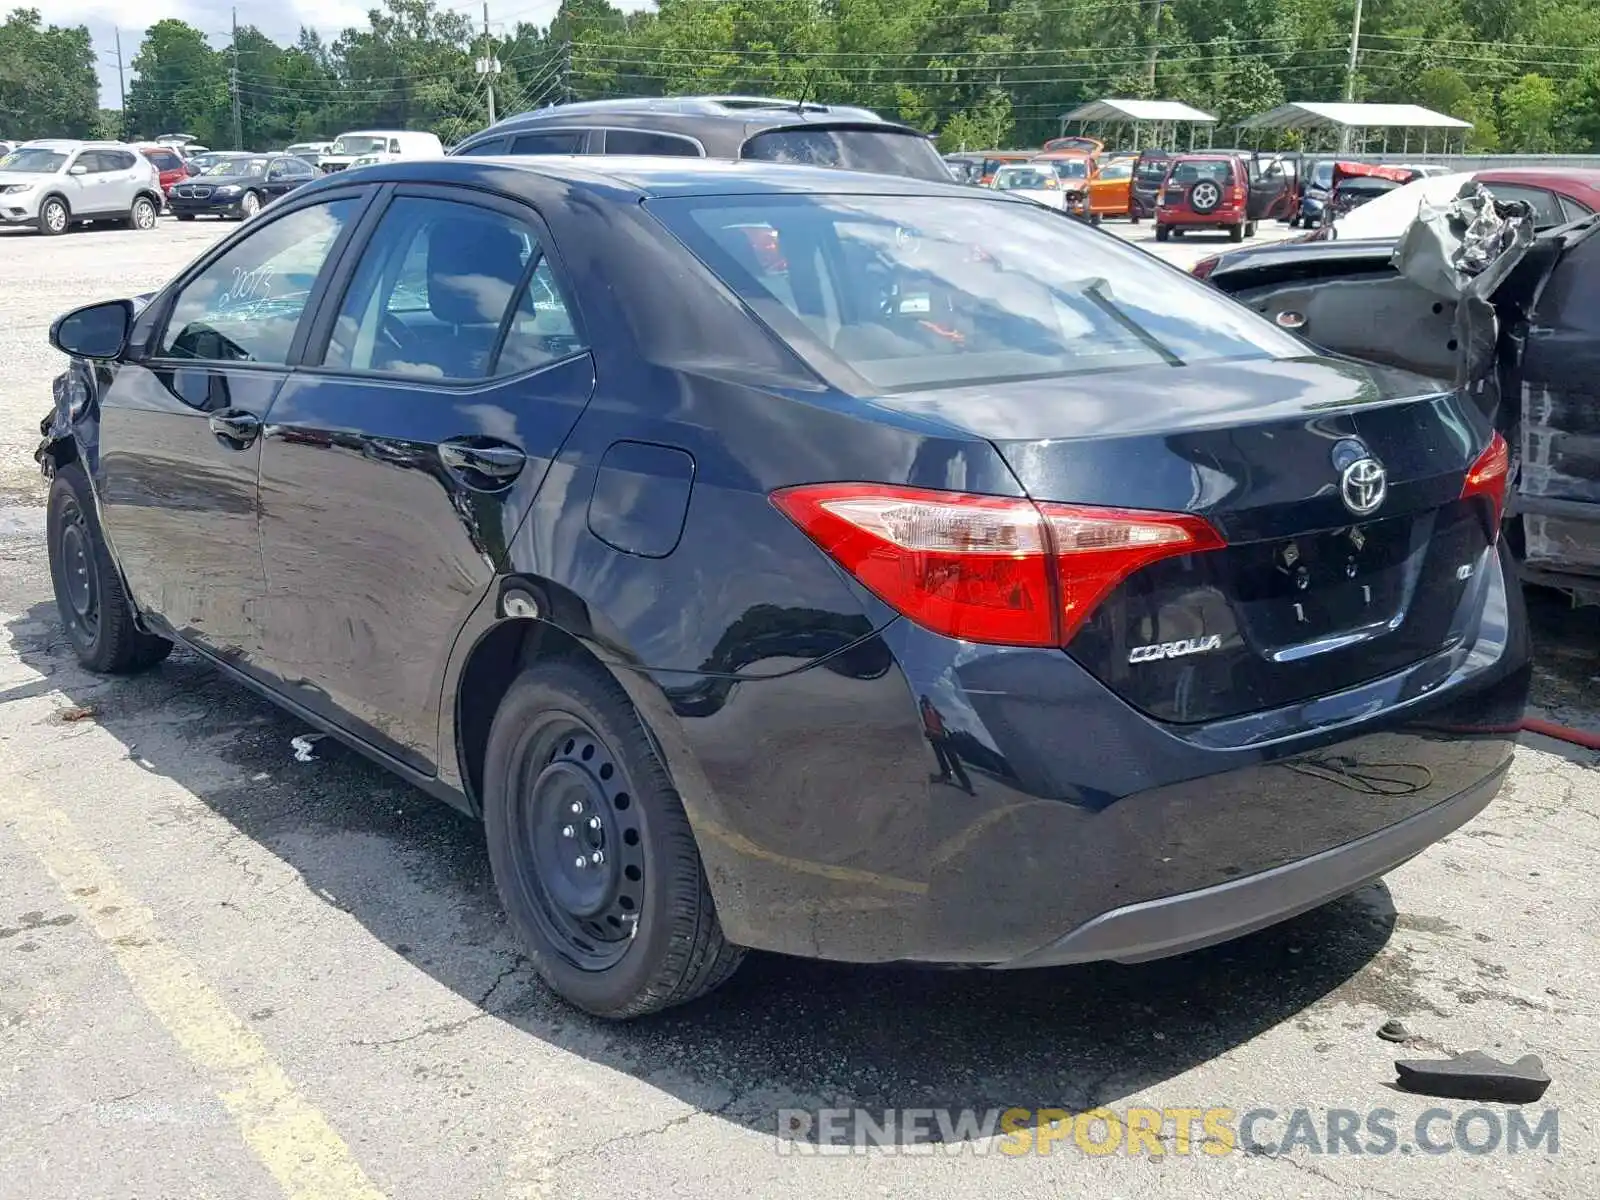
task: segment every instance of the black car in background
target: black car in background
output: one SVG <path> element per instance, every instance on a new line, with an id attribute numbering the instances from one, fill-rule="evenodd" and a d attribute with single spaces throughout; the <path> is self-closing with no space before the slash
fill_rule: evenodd
<path id="1" fill-rule="evenodd" d="M 202 215 L 248 220 L 268 204 L 320 176 L 316 168 L 297 155 L 283 153 L 267 155 L 232 155 L 221 158 L 200 174 L 172 187 L 168 194 L 168 206 L 179 220 L 191 220 Z"/>
<path id="2" fill-rule="evenodd" d="M 494 877 L 513 926 L 551 987 L 590 1012 L 625 1018 L 689 1000 L 726 979 L 747 947 L 836 960 L 1009 967 L 1162 957 L 1248 932 L 1361 887 L 1461 825 L 1491 800 L 1508 766 L 1529 680 L 1524 616 L 1498 540 L 1506 448 L 1468 398 L 1403 372 L 1315 354 L 1303 342 L 1134 247 L 992 190 L 752 161 L 458 157 L 395 162 L 312 182 L 214 246 L 147 303 L 99 302 L 59 318 L 50 339 L 75 359 L 36 454 L 50 482 L 47 539 L 58 605 L 72 649 L 94 671 L 150 668 L 176 643 L 483 823 Z"/>
<path id="3" fill-rule="evenodd" d="M 463 141 L 448 151 L 451 156 L 481 156 L 549 154 L 638 155 L 780 162 L 893 174 L 931 181 L 950 181 L 954 176 L 928 136 L 911 127 L 889 122 L 867 109 L 755 96 L 694 96 L 602 100 L 559 105 L 514 115 Z"/>

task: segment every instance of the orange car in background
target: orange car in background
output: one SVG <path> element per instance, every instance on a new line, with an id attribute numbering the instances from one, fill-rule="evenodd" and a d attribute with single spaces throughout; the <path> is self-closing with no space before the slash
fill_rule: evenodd
<path id="1" fill-rule="evenodd" d="M 1131 192 L 1133 172 L 1136 159 L 1131 157 L 1118 157 L 1102 164 L 1089 182 L 1088 186 L 1091 220 L 1096 222 L 1105 217 L 1126 217 L 1135 224 L 1138 218 L 1133 212 Z"/>
<path id="2" fill-rule="evenodd" d="M 1063 152 L 1084 154 L 1092 158 L 1098 157 L 1104 150 L 1104 143 L 1097 139 L 1078 136 L 1080 137 L 1064 137 L 1048 140 L 1041 149 L 1041 153 L 1050 154 Z"/>

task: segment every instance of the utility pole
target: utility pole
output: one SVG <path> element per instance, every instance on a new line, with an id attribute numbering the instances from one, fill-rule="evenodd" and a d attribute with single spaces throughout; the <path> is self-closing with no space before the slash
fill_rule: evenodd
<path id="1" fill-rule="evenodd" d="M 487 108 L 489 125 L 496 124 L 496 109 L 493 79 L 501 71 L 501 65 L 495 56 L 490 31 L 489 7 L 487 1 L 483 4 L 483 27 L 484 45 L 483 56 L 477 60 L 477 73 L 486 77 Z"/>
<path id="2" fill-rule="evenodd" d="M 117 59 L 119 87 L 119 106 L 125 110 L 126 104 L 124 69 L 120 40 L 120 28 L 114 28 L 114 35 Z"/>
<path id="3" fill-rule="evenodd" d="M 242 150 L 242 131 L 239 86 L 237 34 L 237 8 L 232 9 L 232 43 L 231 47 L 232 65 L 230 71 L 230 87 L 232 99 L 232 117 L 234 150 Z"/>
<path id="4" fill-rule="evenodd" d="M 1354 0 L 1354 10 L 1345 87 L 1345 99 L 1347 103 L 1354 101 L 1363 4 L 1361 0 Z M 1341 153 L 1349 149 L 1349 126 L 1341 126 L 1340 141 Z"/>

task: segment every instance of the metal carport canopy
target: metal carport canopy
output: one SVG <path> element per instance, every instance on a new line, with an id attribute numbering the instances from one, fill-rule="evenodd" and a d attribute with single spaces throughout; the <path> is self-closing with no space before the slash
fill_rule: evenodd
<path id="1" fill-rule="evenodd" d="M 1207 124 L 1216 124 L 1217 118 L 1180 102 L 1131 99 L 1103 99 L 1084 104 L 1060 117 L 1061 122 L 1161 122 Z"/>
<path id="2" fill-rule="evenodd" d="M 1411 104 L 1320 102 L 1299 102 L 1285 104 L 1240 122 L 1240 129 L 1300 130 L 1316 128 L 1357 129 L 1376 129 L 1383 128 L 1468 130 L 1474 127 L 1469 122 Z"/>

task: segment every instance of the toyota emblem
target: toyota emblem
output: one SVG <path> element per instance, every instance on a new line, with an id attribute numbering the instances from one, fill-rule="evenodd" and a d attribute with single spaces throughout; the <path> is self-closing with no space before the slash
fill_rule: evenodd
<path id="1" fill-rule="evenodd" d="M 1387 477 L 1385 468 L 1378 460 L 1370 456 L 1364 456 L 1347 463 L 1342 472 L 1340 482 L 1341 497 L 1346 508 L 1354 515 L 1365 516 L 1375 512 L 1385 500 L 1387 489 Z"/>

